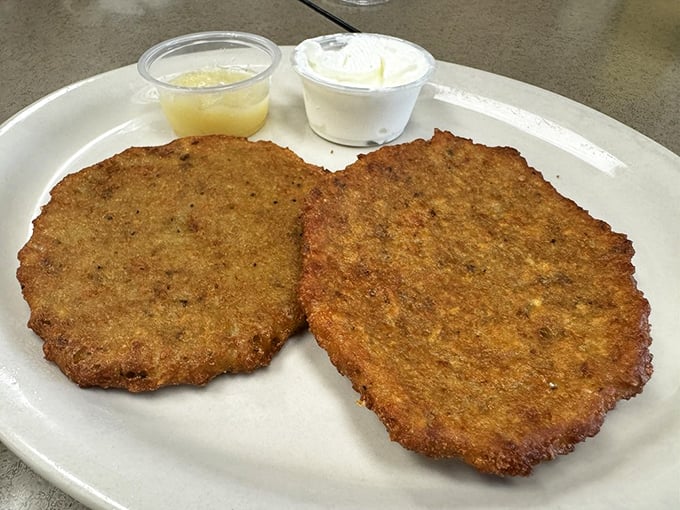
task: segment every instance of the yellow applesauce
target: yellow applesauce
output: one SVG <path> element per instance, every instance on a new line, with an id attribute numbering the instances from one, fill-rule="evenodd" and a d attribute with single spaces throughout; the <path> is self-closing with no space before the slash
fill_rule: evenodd
<path id="1" fill-rule="evenodd" d="M 174 91 L 160 89 L 159 94 L 161 106 L 175 133 L 179 136 L 214 134 L 225 134 L 237 136 L 248 136 L 259 130 L 265 122 L 269 104 L 269 84 L 267 79 L 258 81 L 251 85 L 231 90 L 210 90 L 210 87 L 232 84 L 249 79 L 256 74 L 241 69 L 215 68 L 184 73 L 172 79 L 169 83 L 180 86 L 196 88 L 200 90 Z"/>

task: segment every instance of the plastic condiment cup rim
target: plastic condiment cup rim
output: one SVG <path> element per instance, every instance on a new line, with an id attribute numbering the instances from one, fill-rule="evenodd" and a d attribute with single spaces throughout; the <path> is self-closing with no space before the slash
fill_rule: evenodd
<path id="1" fill-rule="evenodd" d="M 427 82 L 436 69 L 436 61 L 432 55 L 421 46 L 406 40 L 392 36 L 374 33 L 352 33 L 348 32 L 321 36 L 304 40 L 295 47 L 290 58 L 293 69 L 303 78 L 322 86 L 352 94 L 373 94 L 387 93 L 421 86 Z M 387 39 L 410 46 L 415 49 L 424 57 L 428 67 L 418 78 L 405 83 L 389 86 L 371 86 L 347 83 L 341 83 L 337 81 L 326 79 L 310 70 L 309 66 L 301 66 L 298 58 L 302 53 L 302 49 L 305 44 L 311 42 L 318 42 L 319 44 L 337 39 L 341 37 L 346 39 L 365 36 Z"/>
<path id="2" fill-rule="evenodd" d="M 281 50 L 274 42 L 262 36 L 250 33 L 234 31 L 209 31 L 187 34 L 163 41 L 151 47 L 142 54 L 137 63 L 137 70 L 143 78 L 154 85 L 177 92 L 192 93 L 205 93 L 229 91 L 250 86 L 271 76 L 278 66 L 281 60 Z M 196 87 L 176 85 L 153 76 L 149 71 L 150 66 L 158 59 L 170 52 L 186 46 L 196 45 L 206 42 L 222 42 L 240 42 L 245 46 L 259 49 L 270 55 L 271 62 L 267 68 L 247 79 L 228 84 L 202 87 Z M 197 69 L 187 69 L 188 72 Z"/>

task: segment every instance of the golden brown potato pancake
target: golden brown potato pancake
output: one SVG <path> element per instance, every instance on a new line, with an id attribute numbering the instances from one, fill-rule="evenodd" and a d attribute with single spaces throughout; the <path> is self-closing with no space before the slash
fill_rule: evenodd
<path id="1" fill-rule="evenodd" d="M 536 463 L 572 451 L 575 444 L 598 432 L 606 414 L 618 400 L 639 394 L 652 372 L 648 319 L 649 306 L 633 279 L 632 242 L 561 195 L 512 148 L 490 148 L 437 130 L 433 138 L 380 149 L 362 156 L 345 170 L 328 176 L 311 194 L 303 214 L 303 271 L 301 297 L 310 328 L 338 370 L 349 378 L 365 405 L 377 413 L 393 439 L 407 448 L 434 457 L 459 457 L 481 471 L 501 475 L 528 475 Z"/>
<path id="2" fill-rule="evenodd" d="M 135 392 L 184 383 L 202 385 L 223 372 L 248 372 L 268 364 L 289 336 L 305 324 L 297 293 L 300 270 L 301 225 L 299 217 L 303 198 L 324 173 L 320 168 L 307 164 L 289 150 L 270 143 L 223 136 L 181 138 L 165 146 L 133 148 L 64 178 L 51 192 L 51 198 L 35 220 L 32 236 L 19 253 L 20 266 L 17 275 L 31 310 L 29 326 L 43 338 L 45 358 L 54 361 L 66 375 L 81 386 L 119 387 Z"/>

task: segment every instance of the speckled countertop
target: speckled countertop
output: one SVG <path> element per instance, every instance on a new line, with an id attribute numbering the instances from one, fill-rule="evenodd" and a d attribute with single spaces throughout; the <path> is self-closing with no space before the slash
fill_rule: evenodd
<path id="1" fill-rule="evenodd" d="M 373 7 L 350 7 L 336 0 L 317 0 L 318 4 L 365 32 L 382 32 L 411 40 L 429 49 L 437 59 L 453 62 L 520 80 L 562 95 L 596 109 L 633 128 L 680 155 L 680 4 L 679 0 L 615 1 L 532 0 L 521 2 L 494 0 L 463 2 L 432 0 L 395 0 Z M 337 26 L 296 0 L 215 1 L 117 0 L 43 2 L 36 0 L 5 0 L 0 3 L 0 62 L 3 70 L 0 91 L 0 123 L 43 96 L 69 83 L 134 62 L 147 47 L 168 37 L 196 31 L 226 29 L 259 33 L 282 45 L 293 45 L 308 37 L 341 31 Z M 34 473 L 0 443 L 0 508 L 4 510 L 25 509 L 78 510 L 86 508 Z M 12 410 L 2 408 L 1 415 Z"/>

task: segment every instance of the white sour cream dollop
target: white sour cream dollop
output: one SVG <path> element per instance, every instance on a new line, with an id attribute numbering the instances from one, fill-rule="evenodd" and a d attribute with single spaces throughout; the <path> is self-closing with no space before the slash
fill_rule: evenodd
<path id="1" fill-rule="evenodd" d="M 369 35 L 362 37 L 348 37 L 346 44 L 324 47 L 314 40 L 306 41 L 301 48 L 305 62 L 299 64 L 308 66 L 308 72 L 317 76 L 324 81 L 342 85 L 374 88 L 393 87 L 413 82 L 423 76 L 430 68 L 430 64 L 419 50 L 404 42 L 395 39 Z"/>

